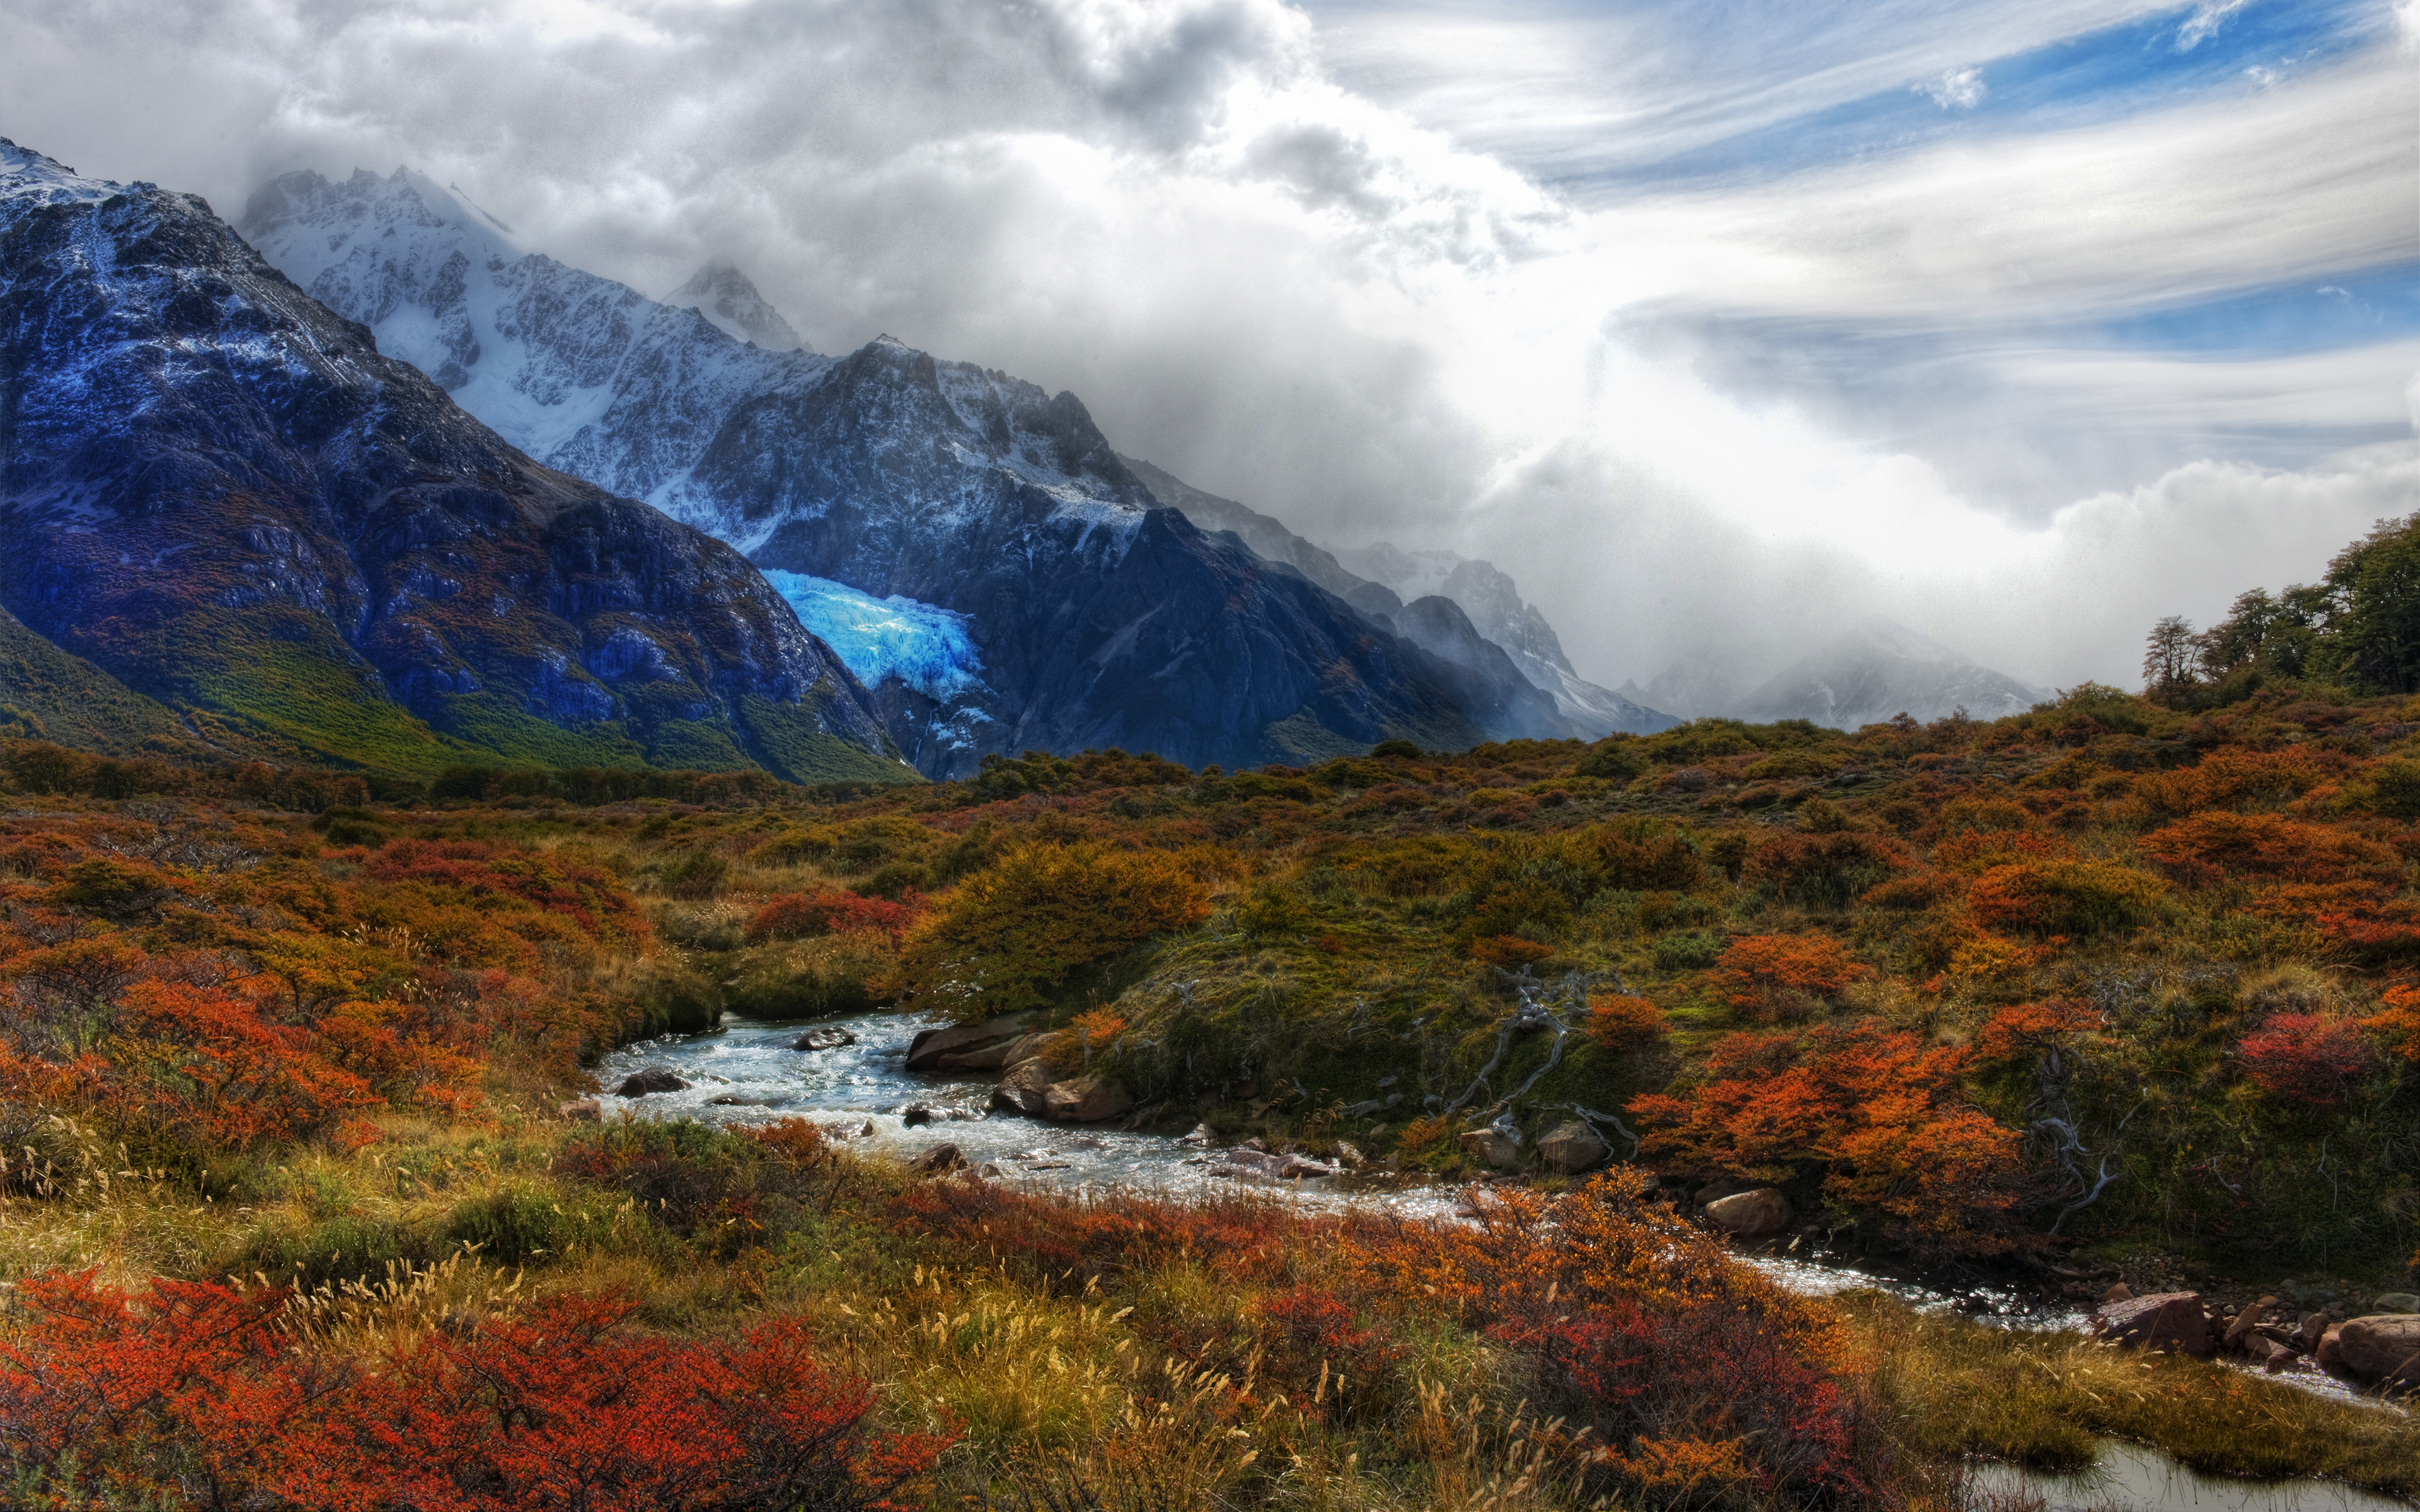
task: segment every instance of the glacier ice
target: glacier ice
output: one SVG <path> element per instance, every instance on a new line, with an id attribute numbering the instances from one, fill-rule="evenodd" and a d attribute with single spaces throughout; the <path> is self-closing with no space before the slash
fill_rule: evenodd
<path id="1" fill-rule="evenodd" d="M 834 580 L 779 569 L 765 569 L 764 577 L 792 606 L 806 628 L 823 640 L 868 688 L 892 677 L 927 698 L 945 702 L 981 687 L 982 660 L 968 629 L 972 617 L 901 595 L 878 598 Z"/>

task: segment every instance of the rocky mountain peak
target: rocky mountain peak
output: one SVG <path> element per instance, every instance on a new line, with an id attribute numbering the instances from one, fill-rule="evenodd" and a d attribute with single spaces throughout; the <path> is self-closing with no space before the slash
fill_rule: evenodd
<path id="1" fill-rule="evenodd" d="M 194 197 L 88 180 L 19 149 L 0 183 L 0 368 L 12 381 L 0 419 L 0 525 L 12 548 L 0 561 L 0 604 L 29 630 L 162 705 L 203 712 L 240 739 L 287 754 L 393 771 L 425 771 L 488 751 L 556 764 L 757 765 L 804 780 L 906 777 L 848 669 L 805 630 L 761 574 L 723 543 L 530 459 L 450 401 L 427 375 L 376 349 L 366 329 L 300 290 Z M 447 253 L 420 272 L 461 274 L 464 234 L 503 235 L 411 173 L 342 184 L 289 176 L 263 208 L 291 240 L 293 209 L 316 204 L 364 257 L 330 266 L 366 275 L 414 254 Z"/>
<path id="2" fill-rule="evenodd" d="M 751 280 L 735 265 L 719 259 L 710 261 L 662 301 L 673 307 L 696 309 L 719 329 L 741 341 L 768 351 L 786 352 L 801 349 L 805 344 L 779 311 L 762 296 Z"/>

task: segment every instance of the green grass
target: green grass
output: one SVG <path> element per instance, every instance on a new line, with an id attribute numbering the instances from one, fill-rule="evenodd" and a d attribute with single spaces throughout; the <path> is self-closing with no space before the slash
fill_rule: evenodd
<path id="1" fill-rule="evenodd" d="M 0 735 L 48 741 L 102 754 L 173 756 L 200 754 L 201 747 L 181 725 L 173 710 L 130 688 L 90 662 L 59 648 L 0 608 Z"/>

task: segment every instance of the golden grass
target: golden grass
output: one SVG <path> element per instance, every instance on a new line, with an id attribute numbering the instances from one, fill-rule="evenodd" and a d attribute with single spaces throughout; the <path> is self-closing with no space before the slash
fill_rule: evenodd
<path id="1" fill-rule="evenodd" d="M 2399 1409 L 2335 1400 L 2220 1364 L 2118 1349 L 2075 1335 L 2015 1332 L 1915 1310 L 1879 1292 L 1859 1292 L 1838 1301 L 1875 1361 L 1875 1386 L 1894 1408 L 1907 1446 L 1929 1457 L 1990 1457 L 2055 1473 L 2077 1471 L 2092 1462 L 2096 1439 L 2115 1438 L 2139 1442 L 2205 1473 L 2250 1478 L 2324 1477 L 2408 1497 L 2420 1493 L 2420 1427 Z"/>

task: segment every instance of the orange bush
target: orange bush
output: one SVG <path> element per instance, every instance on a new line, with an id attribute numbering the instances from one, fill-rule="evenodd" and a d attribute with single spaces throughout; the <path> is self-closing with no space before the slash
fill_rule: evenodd
<path id="1" fill-rule="evenodd" d="M 1768 1020 L 1800 1017 L 1816 1011 L 1852 982 L 1871 974 L 1871 969 L 1856 962 L 1840 942 L 1826 934 L 1747 936 L 1730 943 L 1709 980 L 1732 1007 Z"/>
<path id="2" fill-rule="evenodd" d="M 1819 1027 L 1801 1038 L 1786 1034 L 1734 1034 L 1710 1047 L 1702 1084 L 1690 1092 L 1642 1095 L 1628 1105 L 1641 1122 L 1643 1152 L 1769 1180 L 1784 1180 L 1806 1169 L 1822 1169 L 1827 1196 L 1883 1215 L 1890 1231 L 1914 1247 L 1969 1253 L 2002 1252 L 2014 1244 L 2014 1210 L 2024 1190 L 2019 1133 L 1965 1105 L 1961 1086 L 1973 1061 L 1962 1047 L 1927 1046 L 1913 1034 L 1863 1025 L 1846 1030 Z"/>
<path id="3" fill-rule="evenodd" d="M 2420 1061 L 2420 987 L 2399 985 L 2389 989 L 2382 995 L 2383 1006 L 2381 1011 L 2361 1020 L 2362 1027 L 2386 1041 L 2392 1053 L 2406 1060 Z"/>
<path id="4" fill-rule="evenodd" d="M 2164 827 L 2140 841 L 2141 851 L 2157 865 L 2188 887 L 2209 887 L 2230 873 L 2321 886 L 2350 881 L 2388 882 L 2400 878 L 2401 859 L 2393 850 L 2338 828 L 2266 814 L 2210 812 Z"/>
<path id="5" fill-rule="evenodd" d="M 2351 1022 L 2313 1012 L 2274 1014 L 2241 1041 L 2236 1052 L 2245 1076 L 2263 1091 L 2283 1102 L 2312 1109 L 2330 1109 L 2347 1101 L 2376 1066 L 2375 1056 Z"/>
<path id="6" fill-rule="evenodd" d="M 1481 964 L 1507 969 L 1515 969 L 1554 955 L 1554 947 L 1516 935 L 1507 933 L 1481 938 L 1474 941 L 1470 949 L 1471 957 Z"/>
<path id="7" fill-rule="evenodd" d="M 2338 773 L 2348 764 L 2340 755 L 2322 755 L 2304 748 L 2272 751 L 2224 749 L 2211 752 L 2197 764 L 2185 770 L 2137 779 L 2133 795 L 2156 815 L 2179 815 L 2262 802 L 2281 802 L 2296 797 Z"/>
<path id="8" fill-rule="evenodd" d="M 1766 841 L 1748 855 L 1743 872 L 1747 882 L 1766 886 L 1784 900 L 1803 904 L 1840 906 L 1913 864 L 1903 845 L 1887 837 L 1851 831 L 1822 834 L 1784 834 Z"/>
<path id="9" fill-rule="evenodd" d="M 1652 1001 L 1643 997 L 1608 994 L 1590 997 L 1588 1029 L 1595 1043 L 1611 1052 L 1625 1053 L 1660 1042 L 1668 1031 L 1663 1013 Z"/>

